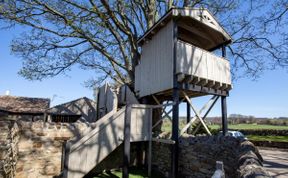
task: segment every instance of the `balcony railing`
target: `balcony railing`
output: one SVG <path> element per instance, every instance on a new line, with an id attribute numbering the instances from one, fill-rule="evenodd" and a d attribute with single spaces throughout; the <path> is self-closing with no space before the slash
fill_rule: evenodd
<path id="1" fill-rule="evenodd" d="M 203 79 L 212 82 L 220 83 L 220 86 L 226 85 L 230 90 L 231 86 L 231 82 L 230 65 L 229 61 L 224 58 L 216 56 L 212 53 L 199 48 L 192 45 L 179 40 L 177 43 L 177 63 L 176 70 L 178 74 L 182 74 L 197 78 Z"/>

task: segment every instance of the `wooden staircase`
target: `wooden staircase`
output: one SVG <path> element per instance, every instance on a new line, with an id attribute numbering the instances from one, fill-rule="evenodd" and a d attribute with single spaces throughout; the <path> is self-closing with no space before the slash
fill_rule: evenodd
<path id="1" fill-rule="evenodd" d="M 64 164 L 64 169 L 62 173 L 63 177 L 68 178 L 79 178 L 84 177 L 88 173 L 96 166 L 114 150 L 118 147 L 123 143 L 125 138 L 127 139 L 127 123 L 129 123 L 129 141 L 131 142 L 146 141 L 151 140 L 152 118 L 152 108 L 146 105 L 136 104 L 132 104 L 131 100 L 127 100 L 130 97 L 125 97 L 126 101 L 127 105 L 126 105 L 116 112 L 113 110 L 108 113 L 101 118 L 93 124 L 93 129 L 87 132 L 81 139 L 77 140 L 72 140 L 68 141 L 65 147 Z M 125 93 L 127 93 L 128 89 L 125 89 Z M 135 102 L 136 100 L 132 100 Z"/>

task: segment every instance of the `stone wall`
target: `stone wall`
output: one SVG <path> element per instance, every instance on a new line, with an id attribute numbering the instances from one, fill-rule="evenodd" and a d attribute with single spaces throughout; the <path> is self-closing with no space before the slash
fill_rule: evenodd
<path id="1" fill-rule="evenodd" d="M 268 176 L 269 174 L 262 168 L 262 158 L 257 149 L 251 142 L 247 141 L 242 142 L 232 137 L 203 136 L 198 137 L 186 136 L 181 138 L 179 145 L 179 172 L 181 177 L 191 177 L 195 178 L 199 177 L 211 177 L 215 171 L 216 161 L 223 161 L 226 177 L 245 177 L 259 175 Z M 153 168 L 158 170 L 168 177 L 170 169 L 171 151 L 170 153 L 169 145 L 161 143 L 153 143 L 153 156 L 152 160 L 153 164 Z"/>
<path id="2" fill-rule="evenodd" d="M 254 145 L 262 147 L 271 147 L 284 149 L 288 149 L 288 142 L 283 142 L 267 141 L 251 141 Z"/>
<path id="3" fill-rule="evenodd" d="M 18 157 L 18 152 L 17 145 L 19 138 L 18 132 L 18 128 L 16 123 L 12 121 L 0 121 L 0 172 L 0 177 L 7 178 L 11 178 L 15 176 L 16 164 Z"/>
<path id="4" fill-rule="evenodd" d="M 86 132 L 92 129 L 94 127 L 81 122 L 71 123 L 51 123 L 40 121 L 33 122 L 20 120 L 16 121 L 6 121 L 0 122 L 0 178 L 4 177 L 5 178 L 15 177 L 24 178 L 44 178 L 58 176 L 61 171 L 61 164 L 63 144 L 66 141 L 72 138 L 76 140 L 80 138 Z M 123 150 L 123 146 L 119 146 L 110 156 L 103 160 L 99 166 L 97 166 L 93 172 L 100 172 L 105 168 L 119 168 L 122 164 Z M 131 164 L 134 165 L 137 151 L 137 144 L 131 143 Z"/>
<path id="5" fill-rule="evenodd" d="M 251 129 L 247 129 L 245 130 L 238 130 L 241 132 L 245 135 L 253 135 L 268 136 L 274 135 L 275 136 L 288 136 L 288 130 L 280 130 L 264 129 L 257 129 L 255 130 Z"/>
<path id="6" fill-rule="evenodd" d="M 60 124 L 52 123 L 46 123 L 42 121 L 32 122 L 21 121 L 17 121 L 20 131 L 20 139 L 18 145 L 19 152 L 18 153 L 18 161 L 16 167 L 16 177 L 27 178 L 31 178 L 52 177 L 60 174 L 61 168 L 61 164 L 62 150 L 63 142 L 73 137 L 78 136 L 85 130 L 88 126 L 83 123 L 78 122 L 71 124 L 64 123 Z"/>
<path id="7" fill-rule="evenodd" d="M 0 149 L 0 178 L 12 177 L 14 176 L 24 178 L 32 178 L 51 177 L 59 175 L 61 170 L 61 162 L 63 142 L 72 138 L 81 137 L 85 130 L 87 131 L 90 127 L 84 123 L 79 122 L 73 123 L 64 123 L 60 124 L 52 123 L 45 123 L 41 121 L 34 122 L 20 121 L 15 122 L 11 121 L 2 121 L 0 124 L 0 140 L 1 144 Z M 179 170 L 182 177 L 211 177 L 215 170 L 216 161 L 223 161 L 225 172 L 227 177 L 245 177 L 256 174 L 265 176 L 266 174 L 262 167 L 262 158 L 253 144 L 247 141 L 243 142 L 231 137 L 202 136 L 198 137 L 189 136 L 181 137 L 179 152 Z M 154 168 L 161 171 L 167 178 L 170 171 L 170 162 L 171 157 L 170 146 L 166 144 L 158 143 L 153 142 L 153 155 L 152 160 Z M 105 167 L 115 168 L 122 163 L 122 147 L 120 147 L 114 151 L 114 153 L 103 162 L 95 172 L 101 171 Z M 131 151 L 132 153 L 131 158 L 133 164 L 136 156 L 137 145 L 131 144 Z"/>

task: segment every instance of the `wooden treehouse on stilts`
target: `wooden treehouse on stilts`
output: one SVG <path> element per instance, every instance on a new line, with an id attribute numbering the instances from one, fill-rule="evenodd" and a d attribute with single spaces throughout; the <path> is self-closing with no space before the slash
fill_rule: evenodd
<path id="1" fill-rule="evenodd" d="M 231 83 L 230 66 L 229 62 L 226 58 L 226 53 L 225 46 L 231 43 L 231 38 L 212 15 L 205 9 L 172 9 L 164 16 L 139 39 L 138 42 L 142 49 L 140 63 L 136 68 L 135 79 L 135 90 L 140 98 L 151 97 L 155 99 L 159 104 L 165 101 L 172 101 L 173 105 L 172 110 L 164 113 L 172 112 L 172 140 L 176 143 L 172 145 L 171 177 L 177 177 L 178 167 L 178 142 L 179 138 L 197 118 L 204 127 L 208 134 L 211 134 L 203 121 L 219 97 L 221 97 L 223 134 L 227 133 L 227 110 L 226 99 L 232 87 Z M 187 125 L 179 132 L 179 103 L 183 101 L 187 102 Z M 204 96 L 205 95 L 213 95 L 210 101 L 198 112 L 192 104 L 190 99 L 196 97 Z M 220 58 L 212 52 L 218 49 L 222 49 L 222 55 Z M 196 117 L 190 118 L 190 108 L 194 111 Z M 202 118 L 201 114 L 206 108 L 208 109 Z"/>
<path id="2" fill-rule="evenodd" d="M 171 145 L 171 170 L 170 177 L 176 178 L 178 173 L 178 151 L 179 137 L 196 121 L 200 123 L 191 131 L 194 135 L 202 124 L 207 134 L 212 135 L 205 124 L 204 120 L 220 96 L 221 97 L 222 119 L 222 127 L 224 136 L 227 132 L 227 110 L 226 99 L 232 87 L 231 83 L 230 64 L 226 57 L 226 53 L 225 46 L 231 43 L 231 38 L 229 35 L 211 14 L 205 9 L 182 9 L 172 8 L 138 40 L 138 44 L 141 48 L 141 56 L 139 64 L 135 67 L 135 95 L 127 86 L 123 86 L 116 92 L 111 90 L 110 85 L 105 85 L 99 89 L 97 103 L 97 113 L 98 121 L 91 125 L 91 129 L 83 133 L 80 138 L 68 141 L 65 148 L 65 154 L 63 157 L 63 177 L 76 178 L 85 176 L 113 151 L 122 144 L 124 146 L 123 159 L 123 177 L 128 177 L 130 157 L 130 142 L 143 142 L 148 143 L 148 150 L 146 155 L 148 163 L 148 173 L 151 174 L 151 149 L 152 141 L 161 142 Z M 169 117 L 172 123 L 172 138 L 168 140 L 155 138 L 152 137 L 152 131 L 162 120 L 163 119 Z M 187 124 L 183 129 L 179 131 L 179 104 L 182 102 L 187 103 Z M 191 98 L 199 97 L 211 94 L 211 99 L 198 112 L 191 102 Z M 152 114 L 155 109 L 162 110 L 162 118 L 155 121 Z M 222 53 L 221 57 L 217 56 L 214 51 L 219 49 Z M 166 111 L 167 106 L 173 107 L 170 111 Z M 191 108 L 195 116 L 191 118 Z"/>

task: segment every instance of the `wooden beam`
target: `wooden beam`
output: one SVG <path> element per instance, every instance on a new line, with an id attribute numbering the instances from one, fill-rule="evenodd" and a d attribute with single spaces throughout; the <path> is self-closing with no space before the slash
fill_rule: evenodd
<path id="1" fill-rule="evenodd" d="M 193 80 L 193 76 L 189 75 L 185 75 L 185 79 L 182 81 L 185 83 L 189 83 Z"/>
<path id="2" fill-rule="evenodd" d="M 211 102 L 212 100 L 212 102 L 209 108 L 206 112 L 202 118 L 204 121 L 205 119 L 215 104 L 219 98 L 219 96 L 215 96 L 215 95 L 207 102 Z M 201 126 L 201 124 L 198 124 L 194 130 L 193 129 L 192 135 L 195 135 L 200 128 Z M 200 111 L 199 113 L 201 114 Z"/>
<path id="3" fill-rule="evenodd" d="M 221 87 L 221 83 L 219 82 L 215 82 L 215 85 L 211 88 L 213 88 L 217 90 Z"/>
<path id="4" fill-rule="evenodd" d="M 182 82 L 185 78 L 185 75 L 183 73 L 179 73 L 178 75 L 177 73 L 177 80 L 178 82 Z"/>
<path id="5" fill-rule="evenodd" d="M 166 144 L 175 144 L 175 141 L 168 139 L 152 138 L 152 141 L 157 142 L 163 143 Z"/>
<path id="6" fill-rule="evenodd" d="M 122 177 L 125 178 L 129 178 L 129 174 L 130 156 L 130 137 L 131 115 L 131 110 L 132 110 L 131 106 L 127 106 L 127 107 L 125 111 L 124 131 L 124 144 L 123 161 L 123 168 Z"/>
<path id="7" fill-rule="evenodd" d="M 193 78 L 193 76 L 191 75 L 180 73 L 178 74 L 177 75 L 177 81 L 181 83 L 188 83 L 192 82 Z"/>
<path id="8" fill-rule="evenodd" d="M 167 113 L 164 108 L 163 111 L 165 115 L 152 126 L 152 130 L 153 129 L 159 124 L 160 124 L 165 117 L 168 117 L 171 122 L 172 122 L 172 118 L 168 115 L 172 112 L 172 109 Z M 153 95 L 152 96 L 152 97 L 159 106 L 161 104 L 157 98 Z"/>
<path id="9" fill-rule="evenodd" d="M 226 91 L 217 90 L 205 87 L 203 87 L 196 85 L 191 84 L 187 85 L 184 84 L 180 85 L 181 89 L 186 90 L 197 92 L 205 94 L 218 95 L 223 96 L 227 96 L 228 94 L 228 92 Z"/>
<path id="10" fill-rule="evenodd" d="M 187 130 L 193 123 L 197 118 L 197 116 L 194 116 L 190 121 L 190 122 L 186 124 L 180 132 L 180 136 L 184 134 Z M 210 106 L 212 102 L 216 99 L 214 98 L 219 98 L 219 96 L 215 96 L 215 95 L 200 109 L 199 114 L 201 114 L 209 105 L 210 107 L 209 109 L 208 110 L 214 106 L 211 107 L 211 106 Z"/>
<path id="11" fill-rule="evenodd" d="M 180 132 L 180 136 L 182 136 L 188 129 L 193 123 L 197 118 L 195 115 L 192 119 L 190 119 L 189 123 L 186 124 Z"/>
<path id="12" fill-rule="evenodd" d="M 172 119 L 171 116 L 168 115 L 173 111 L 173 108 L 171 109 L 167 112 L 166 113 L 165 109 L 163 109 L 163 113 L 166 114 L 152 126 L 152 130 L 153 129 L 159 124 L 160 124 L 163 119 L 165 119 L 165 117 L 169 117 L 168 118 L 172 123 Z M 161 106 L 161 105 L 158 99 L 153 95 L 152 96 L 152 97 L 159 106 Z M 168 104 L 168 102 L 166 105 L 162 105 L 164 106 L 168 105 L 168 106 L 172 104 Z M 185 100 L 183 99 L 182 99 L 181 102 Z"/>
<path id="13" fill-rule="evenodd" d="M 154 99 L 157 104 L 157 105 L 161 105 L 160 101 L 153 95 L 152 96 L 153 100 Z M 167 115 L 170 120 L 172 120 L 172 119 L 167 113 L 164 108 L 163 111 L 166 116 Z M 166 108 L 166 107 L 165 106 L 165 108 Z"/>
<path id="14" fill-rule="evenodd" d="M 172 109 L 170 109 L 168 113 L 164 113 L 166 114 L 152 126 L 152 129 L 154 129 L 157 125 L 161 123 L 162 120 L 166 117 L 168 117 L 170 122 L 172 122 L 172 118 L 168 115 L 174 110 Z"/>
<path id="15" fill-rule="evenodd" d="M 232 85 L 230 84 L 227 85 L 229 86 L 225 89 L 228 91 L 232 89 Z"/>
<path id="16" fill-rule="evenodd" d="M 218 89 L 223 90 L 224 90 L 228 88 L 228 85 L 224 83 L 222 83 L 222 86 Z"/>
<path id="17" fill-rule="evenodd" d="M 200 81 L 196 84 L 203 87 L 207 85 L 208 84 L 208 80 L 206 79 L 200 78 Z"/>
<path id="18" fill-rule="evenodd" d="M 200 82 L 200 78 L 196 76 L 193 76 L 193 78 L 191 82 L 192 84 L 196 85 Z"/>
<path id="19" fill-rule="evenodd" d="M 149 111 L 150 115 L 149 120 L 149 136 L 148 151 L 148 177 L 151 177 L 151 173 L 152 157 L 152 117 L 153 109 L 150 108 Z"/>
<path id="20" fill-rule="evenodd" d="M 215 81 L 211 80 L 209 80 L 205 86 L 206 87 L 211 88 L 215 85 Z"/>
<path id="21" fill-rule="evenodd" d="M 194 112 L 197 117 L 200 121 L 208 134 L 211 135 L 213 135 L 211 133 L 202 119 L 199 113 L 198 112 L 193 106 L 189 98 L 185 92 L 183 90 L 182 92 L 184 96 L 188 102 L 190 106 Z"/>

